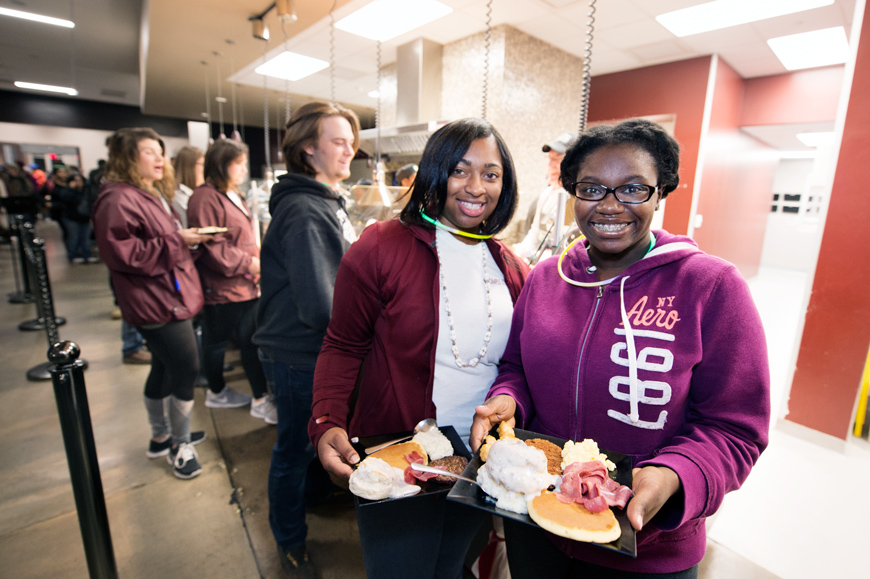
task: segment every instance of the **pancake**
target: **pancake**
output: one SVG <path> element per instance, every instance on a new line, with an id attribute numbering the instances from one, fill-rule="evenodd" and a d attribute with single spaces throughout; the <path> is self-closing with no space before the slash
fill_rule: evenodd
<path id="1" fill-rule="evenodd" d="M 609 543 L 621 537 L 621 528 L 611 509 L 598 513 L 592 513 L 580 504 L 574 503 L 563 503 L 559 501 L 555 494 L 549 491 L 543 491 L 540 495 L 531 500 L 527 504 L 530 517 L 540 526 L 553 534 L 578 541 L 600 543 Z"/>
<path id="2" fill-rule="evenodd" d="M 562 475 L 562 469 L 561 465 L 562 459 L 562 449 L 555 444 L 544 439 L 536 438 L 525 440 L 525 444 L 543 451 L 547 459 L 547 466 L 549 474 Z"/>
<path id="3" fill-rule="evenodd" d="M 403 457 L 415 451 L 423 458 L 423 465 L 428 465 L 428 456 L 423 445 L 414 441 L 410 441 L 404 443 L 396 444 L 377 451 L 369 456 L 378 458 L 383 460 L 392 466 L 404 470 L 411 464 Z"/>

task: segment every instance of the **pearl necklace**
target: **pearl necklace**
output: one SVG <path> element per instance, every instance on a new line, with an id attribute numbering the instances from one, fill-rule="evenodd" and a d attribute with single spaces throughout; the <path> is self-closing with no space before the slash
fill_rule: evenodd
<path id="1" fill-rule="evenodd" d="M 452 351 L 456 365 L 460 368 L 472 368 L 476 367 L 486 354 L 492 333 L 493 321 L 493 310 L 491 294 L 491 286 L 488 274 L 487 261 L 486 257 L 487 249 L 485 243 L 479 243 L 482 249 L 483 263 L 483 272 L 487 303 L 487 329 L 484 335 L 483 345 L 477 356 L 466 363 L 461 359 L 456 341 L 456 334 L 445 280 L 440 256 L 440 252 L 437 251 L 437 235 L 436 237 L 436 254 L 438 257 L 440 279 L 442 291 L 444 296 L 449 332 L 452 345 Z"/>

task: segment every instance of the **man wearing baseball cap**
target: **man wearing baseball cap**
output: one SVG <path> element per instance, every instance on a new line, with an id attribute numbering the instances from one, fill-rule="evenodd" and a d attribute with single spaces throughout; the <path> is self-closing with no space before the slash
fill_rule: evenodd
<path id="1" fill-rule="evenodd" d="M 530 206 L 527 221 L 528 232 L 522 241 L 514 246 L 514 250 L 521 256 L 527 259 L 533 259 L 541 247 L 553 247 L 557 244 L 555 222 L 558 211 L 560 198 L 564 203 L 568 196 L 560 184 L 560 165 L 570 144 L 576 139 L 576 134 L 565 132 L 543 145 L 542 151 L 548 155 L 547 178 L 547 186 L 534 203 Z"/>

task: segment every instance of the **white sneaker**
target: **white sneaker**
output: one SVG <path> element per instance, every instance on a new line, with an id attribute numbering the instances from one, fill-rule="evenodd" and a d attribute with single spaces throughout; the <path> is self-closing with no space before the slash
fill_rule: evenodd
<path id="1" fill-rule="evenodd" d="M 236 408 L 245 406 L 251 403 L 252 397 L 246 394 L 239 392 L 226 385 L 219 394 L 215 394 L 209 389 L 206 394 L 205 406 L 211 408 Z"/>
<path id="2" fill-rule="evenodd" d="M 277 413 L 277 409 L 273 401 L 269 396 L 265 396 L 261 402 L 252 401 L 250 412 L 251 416 L 258 418 L 262 418 L 267 424 L 276 425 L 278 421 Z"/>

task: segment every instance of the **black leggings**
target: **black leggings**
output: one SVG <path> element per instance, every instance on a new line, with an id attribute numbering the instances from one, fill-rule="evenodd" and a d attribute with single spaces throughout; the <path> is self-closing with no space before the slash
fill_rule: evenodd
<path id="1" fill-rule="evenodd" d="M 192 321 L 188 320 L 172 321 L 158 327 L 149 329 L 144 327 L 137 328 L 147 342 L 148 347 L 152 354 L 151 370 L 145 385 L 145 396 L 154 399 L 162 399 L 172 395 L 179 400 L 186 401 L 193 400 L 194 383 L 199 370 L 199 361 L 195 335 L 193 328 Z"/>
<path id="2" fill-rule="evenodd" d="M 671 573 L 638 573 L 606 568 L 569 557 L 551 542 L 541 529 L 505 518 L 504 521 L 506 546 L 512 579 L 537 579 L 543 577 L 551 579 L 698 579 L 698 564 L 683 571 Z"/>
<path id="3" fill-rule="evenodd" d="M 227 343 L 234 335 L 239 347 L 242 365 L 251 386 L 253 397 L 257 400 L 267 393 L 266 380 L 256 347 L 252 340 L 256 327 L 256 318 L 258 299 L 247 301 L 208 305 L 203 308 L 202 325 L 202 339 L 204 372 L 211 390 L 217 395 L 226 386 L 223 375 L 224 355 Z"/>

